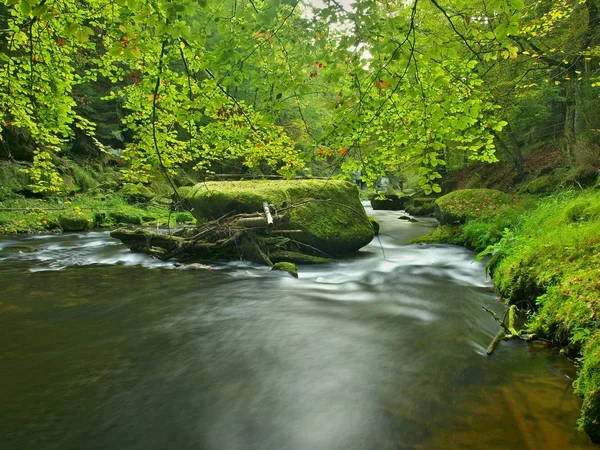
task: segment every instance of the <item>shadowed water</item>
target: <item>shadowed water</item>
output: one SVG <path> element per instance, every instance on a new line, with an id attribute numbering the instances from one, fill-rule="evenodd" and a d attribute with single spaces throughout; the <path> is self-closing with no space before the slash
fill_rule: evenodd
<path id="1" fill-rule="evenodd" d="M 586 436 L 574 430 L 580 403 L 570 387 L 573 370 L 567 360 L 538 344 L 503 342 L 492 358 L 485 356 L 485 348 L 497 331 L 497 325 L 481 305 L 502 312 L 482 266 L 466 248 L 441 245 L 398 246 L 409 234 L 420 234 L 429 223 L 399 224 L 396 212 L 379 213 L 385 235 L 348 260 L 326 265 L 299 267 L 300 279 L 245 263 L 178 266 L 129 252 L 103 232 L 0 240 L 0 449 L 46 450 L 95 449 L 268 449 L 595 449 Z"/>

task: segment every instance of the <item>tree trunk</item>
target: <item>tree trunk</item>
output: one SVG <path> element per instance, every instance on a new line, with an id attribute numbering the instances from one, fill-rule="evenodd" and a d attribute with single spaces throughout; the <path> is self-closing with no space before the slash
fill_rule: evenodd
<path id="1" fill-rule="evenodd" d="M 564 129 L 563 154 L 567 156 L 571 162 L 574 160 L 574 156 L 573 149 L 576 138 L 576 123 L 577 97 L 577 81 L 570 80 L 565 89 L 565 118 Z"/>

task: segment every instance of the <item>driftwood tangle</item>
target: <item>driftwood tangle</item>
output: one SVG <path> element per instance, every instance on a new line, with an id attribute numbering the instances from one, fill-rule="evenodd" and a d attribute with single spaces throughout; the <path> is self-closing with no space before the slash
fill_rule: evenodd
<path id="1" fill-rule="evenodd" d="M 315 257 L 303 254 L 302 245 L 294 241 L 293 237 L 304 232 L 296 229 L 286 229 L 290 219 L 285 215 L 272 215 L 268 204 L 264 201 L 263 212 L 244 214 L 228 214 L 218 219 L 190 228 L 183 229 L 171 234 L 140 229 L 133 230 L 119 229 L 110 233 L 112 237 L 120 240 L 132 250 L 147 253 L 166 261 L 174 257 L 191 260 L 242 259 L 268 265 L 279 261 L 302 262 L 323 262 L 324 258 Z"/>

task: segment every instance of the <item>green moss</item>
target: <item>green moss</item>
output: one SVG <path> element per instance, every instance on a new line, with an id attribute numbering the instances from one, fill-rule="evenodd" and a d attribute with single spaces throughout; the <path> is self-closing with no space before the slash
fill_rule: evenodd
<path id="1" fill-rule="evenodd" d="M 83 231 L 93 227 L 93 222 L 90 218 L 80 214 L 73 212 L 69 213 L 66 213 L 59 215 L 58 220 L 63 231 Z"/>
<path id="2" fill-rule="evenodd" d="M 368 216 L 369 220 L 371 223 L 372 224 L 375 236 L 379 235 L 380 228 L 380 224 L 378 220 L 375 218 L 371 216 Z"/>
<path id="3" fill-rule="evenodd" d="M 28 175 L 23 170 L 23 168 L 14 164 L 0 161 L 0 201 L 3 198 L 10 198 L 13 193 L 21 193 L 30 191 L 29 185 L 30 181 Z"/>
<path id="4" fill-rule="evenodd" d="M 583 399 L 582 412 L 578 425 L 582 429 L 587 431 L 596 443 L 600 440 L 600 428 L 598 423 L 600 416 L 600 377 L 600 332 L 597 332 L 588 338 L 582 350 L 582 365 L 579 372 L 578 377 L 574 384 L 575 390 Z"/>
<path id="5" fill-rule="evenodd" d="M 272 270 L 283 271 L 290 273 L 290 274 L 296 278 L 298 278 L 298 274 L 296 265 L 292 263 L 288 262 L 278 262 L 272 266 Z"/>
<path id="6" fill-rule="evenodd" d="M 500 191 L 489 189 L 466 189 L 455 191 L 441 197 L 435 201 L 435 216 L 442 224 L 463 223 L 475 218 L 491 215 L 499 208 L 510 203 L 510 198 L 504 193 Z"/>
<path id="7" fill-rule="evenodd" d="M 254 181 L 220 182 L 210 182 L 197 184 L 187 195 L 186 203 L 190 205 L 196 217 L 208 219 L 214 219 L 229 213 L 249 213 L 262 211 L 263 201 L 267 201 L 279 213 L 285 212 L 290 218 L 289 228 L 304 231 L 294 238 L 304 246 L 303 251 L 311 251 L 312 247 L 332 255 L 355 251 L 369 242 L 374 236 L 373 228 L 358 198 L 358 192 L 355 186 L 347 182 L 315 180 L 275 181 L 254 180 Z"/>
<path id="8" fill-rule="evenodd" d="M 183 224 L 187 223 L 191 223 L 195 221 L 194 217 L 189 213 L 188 212 L 184 212 L 182 213 L 178 213 L 175 215 L 175 219 L 176 223 L 181 223 Z"/>
<path id="9" fill-rule="evenodd" d="M 118 211 L 110 213 L 110 217 L 113 218 L 115 223 L 122 224 L 141 225 L 142 221 L 140 216 L 135 212 L 126 211 L 120 210 L 122 211 Z"/>
<path id="10" fill-rule="evenodd" d="M 410 241 L 411 244 L 422 243 L 442 243 L 458 245 L 464 245 L 465 239 L 460 227 L 453 225 L 440 225 L 439 227 L 423 236 L 414 239 Z"/>
<path id="11" fill-rule="evenodd" d="M 117 196 L 93 196 L 84 194 L 66 198 L 38 199 L 17 197 L 1 201 L 0 206 L 0 234 L 30 233 L 54 231 L 60 231 L 59 218 L 62 214 L 66 218 L 73 216 L 84 218 L 91 226 L 104 227 L 113 227 L 120 221 L 124 223 L 141 223 L 140 217 L 150 217 L 165 225 L 169 217 L 169 209 L 150 206 L 135 206 L 127 204 L 124 200 Z M 170 223 L 175 224 L 172 216 Z"/>
<path id="12" fill-rule="evenodd" d="M 409 214 L 416 216 L 428 216 L 433 214 L 436 198 L 426 197 L 413 197 L 406 203 L 405 207 L 405 211 Z"/>
<path id="13" fill-rule="evenodd" d="M 73 164 L 71 166 L 72 176 L 75 184 L 81 192 L 86 192 L 95 188 L 99 186 L 100 183 L 95 179 L 90 170 L 79 165 Z"/>
<path id="14" fill-rule="evenodd" d="M 525 182 L 521 185 L 518 192 L 522 194 L 534 194 L 549 193 L 555 191 L 559 186 L 557 185 L 558 181 L 556 177 L 549 175 L 544 175 Z"/>
<path id="15" fill-rule="evenodd" d="M 127 184 L 118 192 L 122 197 L 130 203 L 147 203 L 154 197 L 154 193 L 147 187 L 141 184 Z"/>

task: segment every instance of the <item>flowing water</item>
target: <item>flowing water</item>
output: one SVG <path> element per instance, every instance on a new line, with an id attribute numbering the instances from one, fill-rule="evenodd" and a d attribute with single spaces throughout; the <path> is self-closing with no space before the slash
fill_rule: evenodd
<path id="1" fill-rule="evenodd" d="M 403 223 L 396 212 L 379 212 L 384 234 L 350 259 L 320 266 L 301 266 L 299 279 L 247 263 L 177 265 L 130 252 L 104 232 L 0 239 L 0 448 L 4 450 L 255 449 L 275 450 L 460 449 L 596 449 L 585 435 L 574 430 L 581 402 L 571 390 L 572 365 L 555 352 L 536 343 L 503 342 L 491 358 L 484 351 L 499 327 L 481 305 L 502 313 L 505 307 L 497 301 L 482 264 L 474 261 L 474 253 L 460 247 L 441 245 L 399 245 L 412 236 L 424 233 L 430 222 Z"/>

